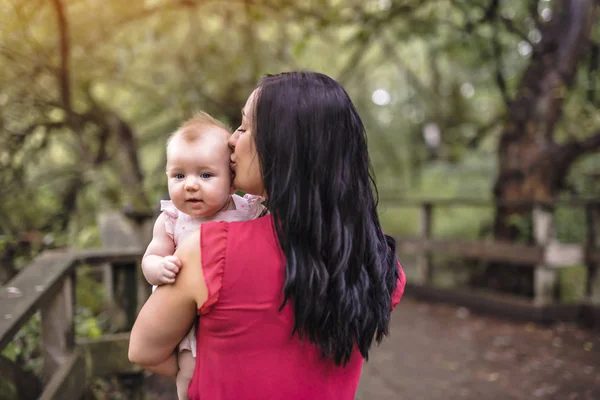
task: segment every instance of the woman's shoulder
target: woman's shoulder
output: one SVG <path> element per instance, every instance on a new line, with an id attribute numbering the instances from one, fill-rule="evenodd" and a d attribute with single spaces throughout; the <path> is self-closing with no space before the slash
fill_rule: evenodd
<path id="1" fill-rule="evenodd" d="M 272 219 L 270 213 L 268 215 L 251 220 L 235 222 L 219 221 L 209 221 L 201 224 L 200 228 L 187 236 L 180 245 L 178 251 L 185 257 L 202 257 L 203 265 L 205 260 L 213 259 L 217 255 L 225 252 L 231 241 L 238 243 L 247 241 L 249 245 L 256 245 L 262 241 L 275 238 L 272 229 Z"/>
<path id="2" fill-rule="evenodd" d="M 230 238 L 234 242 L 244 241 L 247 238 L 256 243 L 263 241 L 272 237 L 270 233 L 273 229 L 272 218 L 270 214 L 267 214 L 262 216 L 258 216 L 252 219 L 231 223 L 228 229 Z"/>
<path id="3" fill-rule="evenodd" d="M 215 219 L 216 221 L 237 222 L 256 219 L 262 215 L 265 208 L 262 204 L 264 198 L 260 196 L 256 196 L 247 194 L 242 197 L 234 193 L 231 197 L 236 209 L 220 212 Z"/>
<path id="4" fill-rule="evenodd" d="M 200 230 L 200 246 L 203 260 L 215 260 L 221 258 L 221 253 L 229 252 L 231 255 L 255 250 L 259 247 L 266 251 L 266 248 L 278 247 L 278 241 L 273 227 L 271 214 L 253 219 L 233 222 L 229 221 L 212 221 L 201 224 Z"/>

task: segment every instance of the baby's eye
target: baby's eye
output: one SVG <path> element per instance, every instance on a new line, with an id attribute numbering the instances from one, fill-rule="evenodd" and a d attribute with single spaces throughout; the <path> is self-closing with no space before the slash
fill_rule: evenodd
<path id="1" fill-rule="evenodd" d="M 201 176 L 201 178 L 206 179 L 208 179 L 212 177 L 212 174 L 208 173 L 202 173 Z"/>
<path id="2" fill-rule="evenodd" d="M 174 178 L 178 179 L 182 179 L 186 176 L 184 174 L 178 173 L 176 174 L 174 174 Z"/>

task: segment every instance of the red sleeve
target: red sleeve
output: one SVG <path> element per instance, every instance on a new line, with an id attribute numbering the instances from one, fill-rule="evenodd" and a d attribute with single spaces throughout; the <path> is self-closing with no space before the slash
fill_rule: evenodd
<path id="1" fill-rule="evenodd" d="M 399 261 L 396 263 L 398 264 L 399 276 L 397 281 L 397 285 L 392 295 L 392 311 L 396 307 L 400 300 L 404 292 L 406 281 L 406 277 L 402 267 Z"/>
<path id="2" fill-rule="evenodd" d="M 214 304 L 218 301 L 220 292 L 222 285 L 223 275 L 225 266 L 227 242 L 229 224 L 225 222 L 211 222 L 203 223 L 200 228 L 201 232 L 200 239 L 202 268 L 204 277 L 208 290 L 208 298 L 198 312 L 199 315 L 204 315 L 210 312 Z"/>

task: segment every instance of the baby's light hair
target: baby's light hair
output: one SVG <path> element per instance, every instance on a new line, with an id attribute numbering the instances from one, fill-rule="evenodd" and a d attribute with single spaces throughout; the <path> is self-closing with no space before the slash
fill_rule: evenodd
<path id="1" fill-rule="evenodd" d="M 205 132 L 205 128 L 213 126 L 216 127 L 221 128 L 230 134 L 232 129 L 222 122 L 216 119 L 204 111 L 198 111 L 194 116 L 186 121 L 174 132 L 168 137 L 166 144 L 167 148 L 175 137 L 180 136 L 187 142 L 190 143 L 194 142 L 202 136 Z"/>

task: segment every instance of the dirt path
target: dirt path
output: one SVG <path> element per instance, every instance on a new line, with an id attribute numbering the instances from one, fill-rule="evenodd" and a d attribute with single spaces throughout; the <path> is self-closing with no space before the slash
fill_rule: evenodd
<path id="1" fill-rule="evenodd" d="M 424 303 L 405 298 L 393 315 L 391 337 L 373 352 L 372 359 L 366 364 L 357 396 L 358 400 L 436 400 L 471 399 L 475 400 L 552 399 L 563 400 L 600 399 L 600 332 L 580 329 L 572 325 L 561 324 L 551 327 L 502 320 L 474 315 L 464 308 Z"/>

